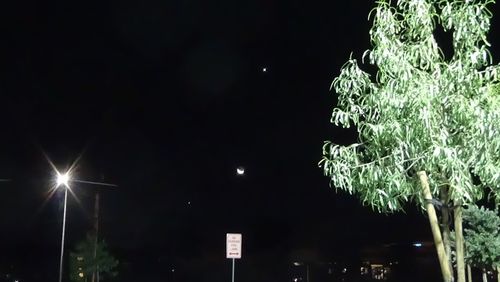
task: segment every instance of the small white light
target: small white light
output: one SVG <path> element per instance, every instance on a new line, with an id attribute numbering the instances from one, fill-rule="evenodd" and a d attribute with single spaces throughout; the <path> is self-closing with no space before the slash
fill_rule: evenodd
<path id="1" fill-rule="evenodd" d="M 57 179 L 57 187 L 58 187 L 62 185 L 66 187 L 68 187 L 69 177 L 68 173 L 60 174 L 58 172 Z"/>
<path id="2" fill-rule="evenodd" d="M 421 247 L 422 247 L 422 243 L 414 243 L 413 246 L 418 248 Z"/>
<path id="3" fill-rule="evenodd" d="M 263 72 L 267 72 L 267 68 L 265 67 L 263 68 L 262 69 Z"/>

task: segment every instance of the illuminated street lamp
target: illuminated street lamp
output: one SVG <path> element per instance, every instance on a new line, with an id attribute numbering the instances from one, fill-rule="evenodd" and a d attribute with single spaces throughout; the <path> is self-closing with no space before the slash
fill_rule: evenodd
<path id="1" fill-rule="evenodd" d="M 71 173 L 72 169 L 71 168 L 65 173 L 60 173 L 55 167 L 52 163 L 51 164 L 55 171 L 56 175 L 55 184 L 54 189 L 59 189 L 61 186 L 64 190 L 64 197 L 63 220 L 61 240 L 60 262 L 59 269 L 59 282 L 62 282 L 63 268 L 64 251 L 65 235 L 66 217 L 67 211 L 67 206 L 68 190 L 71 192 L 70 182 L 76 182 L 89 184 L 94 185 L 104 186 L 117 187 L 117 185 L 113 184 L 97 182 L 87 181 L 75 179 L 72 178 Z M 96 244 L 94 247 L 94 257 L 96 253 L 97 244 L 97 228 L 96 231 Z M 96 196 L 96 203 L 98 203 L 98 193 Z"/>
<path id="2" fill-rule="evenodd" d="M 66 187 L 68 187 L 68 183 L 70 178 L 68 173 L 63 174 L 59 174 L 58 172 L 57 179 L 57 184 L 56 186 L 58 187 L 62 185 Z"/>
<path id="3" fill-rule="evenodd" d="M 61 185 L 64 189 L 64 200 L 63 217 L 62 234 L 61 241 L 61 245 L 59 273 L 59 282 L 62 282 L 63 266 L 64 245 L 65 239 L 65 233 L 66 217 L 67 201 L 67 197 L 69 186 L 70 177 L 69 173 L 59 174 L 61 173 L 57 172 L 56 187 L 57 188 L 61 187 Z"/>

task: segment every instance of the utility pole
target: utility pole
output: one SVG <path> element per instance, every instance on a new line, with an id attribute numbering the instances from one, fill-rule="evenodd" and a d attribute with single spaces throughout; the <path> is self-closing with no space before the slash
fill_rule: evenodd
<path id="1" fill-rule="evenodd" d="M 94 262 L 96 261 L 97 255 L 98 240 L 99 222 L 99 192 L 96 192 L 95 197 L 94 215 L 93 219 L 94 243 Z M 96 268 L 92 274 L 92 282 L 99 282 L 99 267 L 97 264 Z"/>
<path id="2" fill-rule="evenodd" d="M 306 278 L 307 282 L 311 282 L 310 281 L 309 278 L 310 280 L 309 273 L 309 263 L 307 263 L 306 266 Z"/>
<path id="3" fill-rule="evenodd" d="M 97 257 L 97 253 L 99 229 L 99 192 L 96 191 L 95 198 L 94 214 L 93 221 L 93 232 L 92 232 L 95 237 L 94 238 L 94 261 L 95 263 Z M 117 187 L 119 187 L 117 185 L 108 183 L 90 181 L 80 180 L 72 180 L 75 182 L 102 186 Z M 92 282 L 99 282 L 100 279 L 99 274 L 99 265 L 96 265 L 96 267 L 92 274 L 91 281 Z"/>

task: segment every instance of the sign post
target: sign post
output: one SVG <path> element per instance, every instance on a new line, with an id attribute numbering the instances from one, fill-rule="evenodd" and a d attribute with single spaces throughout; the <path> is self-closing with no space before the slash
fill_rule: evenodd
<path id="1" fill-rule="evenodd" d="M 238 233 L 227 233 L 226 236 L 226 258 L 232 259 L 232 282 L 234 282 L 235 264 L 235 259 L 239 259 L 241 258 L 242 242 L 242 234 Z"/>
<path id="2" fill-rule="evenodd" d="M 233 257 L 232 262 L 232 282 L 234 282 L 234 278 L 235 266 L 235 260 Z"/>

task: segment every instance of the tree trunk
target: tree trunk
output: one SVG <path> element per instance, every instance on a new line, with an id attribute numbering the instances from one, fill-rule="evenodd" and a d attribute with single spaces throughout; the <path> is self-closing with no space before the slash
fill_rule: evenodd
<path id="1" fill-rule="evenodd" d="M 488 282 L 486 269 L 482 269 L 482 278 L 483 282 Z"/>
<path id="2" fill-rule="evenodd" d="M 448 263 L 452 277 L 453 277 L 453 267 L 451 257 L 452 257 L 451 250 L 451 244 L 450 225 L 449 210 L 450 212 L 449 205 L 449 200 L 448 187 L 444 186 L 443 187 L 440 192 L 441 192 L 442 211 L 441 214 L 442 214 L 441 229 L 443 237 L 443 241 L 445 249 L 446 254 L 448 258 Z"/>
<path id="3" fill-rule="evenodd" d="M 431 202 L 432 198 L 432 195 L 430 191 L 427 175 L 425 171 L 419 171 L 417 173 L 422 188 L 425 201 L 425 205 L 429 220 L 437 253 L 444 282 L 452 282 L 453 280 L 450 270 L 448 262 L 449 260 L 446 254 L 440 230 L 438 221 L 434 207 Z"/>
<path id="4" fill-rule="evenodd" d="M 497 282 L 500 282 L 500 265 L 496 267 L 497 273 Z"/>
<path id="5" fill-rule="evenodd" d="M 467 270 L 468 282 L 472 282 L 472 272 L 470 264 L 467 264 Z"/>
<path id="6" fill-rule="evenodd" d="M 466 282 L 465 273 L 465 265 L 464 258 L 465 260 L 464 249 L 464 243 L 462 223 L 462 209 L 461 202 L 455 200 L 454 205 L 454 218 L 455 236 L 456 250 L 457 272 L 457 282 Z"/>

